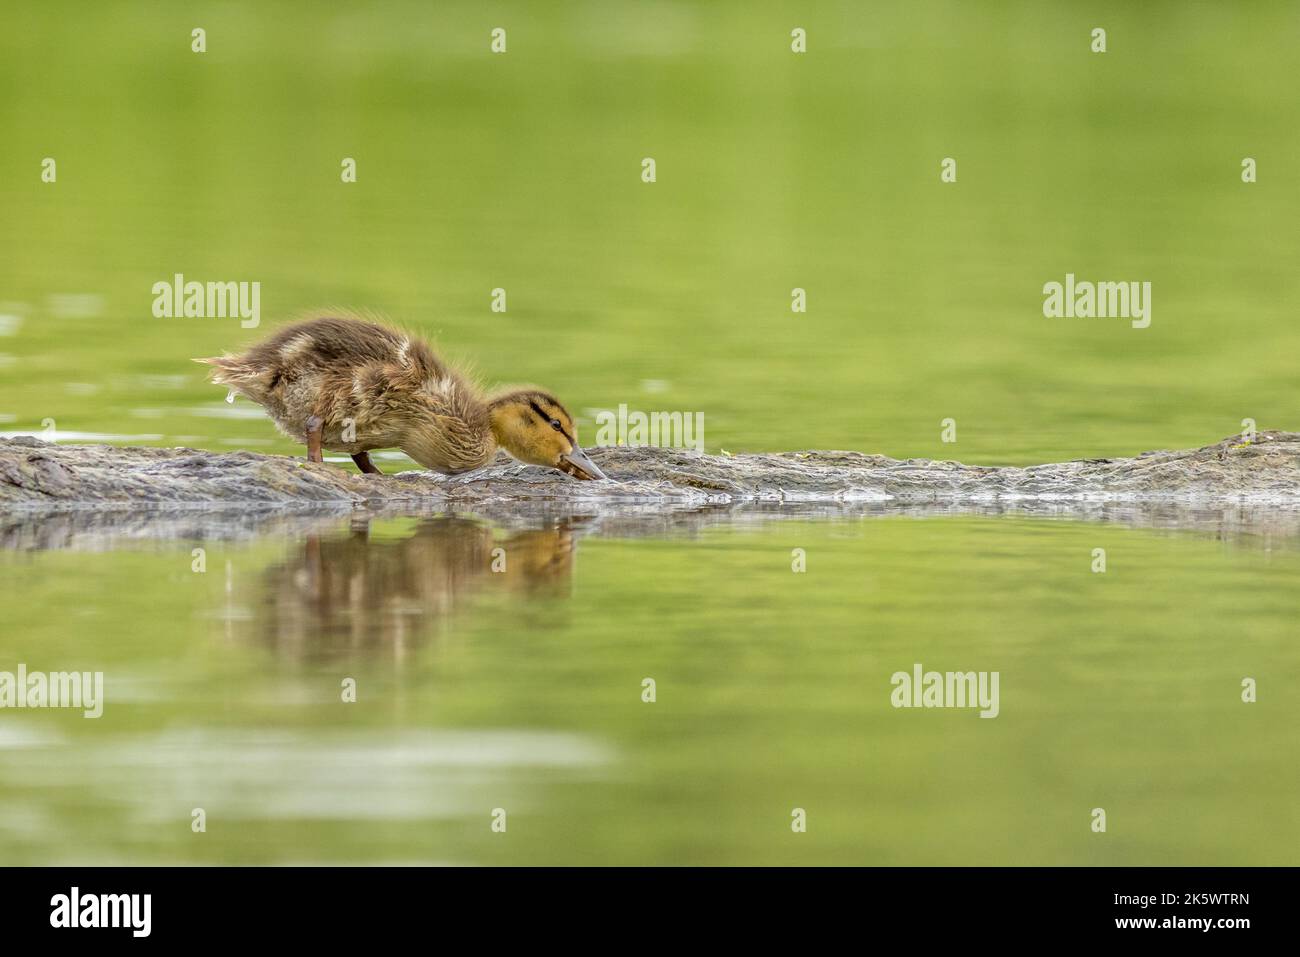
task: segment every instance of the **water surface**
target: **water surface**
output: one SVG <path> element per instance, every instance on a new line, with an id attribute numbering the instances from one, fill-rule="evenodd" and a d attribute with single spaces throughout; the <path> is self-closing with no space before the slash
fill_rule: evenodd
<path id="1" fill-rule="evenodd" d="M 1300 605 L 1300 558 L 1295 537 L 1217 520 L 1183 532 L 1126 521 L 874 511 L 864 514 L 691 514 L 670 520 L 571 515 L 492 522 L 472 515 L 325 515 L 218 521 L 203 515 L 123 526 L 88 518 L 7 525 L 0 560 L 0 600 L 8 611 L 1 668 L 104 670 L 108 686 L 103 718 L 56 710 L 0 712 L 0 851 L 7 862 L 872 863 L 1295 864 L 1300 828 L 1297 806 L 1300 649 L 1292 637 Z M 928 669 L 1000 672 L 1000 714 L 892 708 L 890 676 L 918 662 Z M 1108 834 L 1089 831 L 1092 808 L 1108 811 Z M 1242 704 L 1240 681 L 1258 681 L 1259 703 Z M 808 812 L 808 833 L 790 832 L 793 808 Z M 491 832 L 492 809 L 507 810 L 507 833 Z M 207 833 L 191 832 L 191 812 L 206 811 Z M 1093 549 L 1106 549 L 1107 572 L 1093 573 Z M 356 703 L 341 701 L 345 678 L 356 680 Z M 792 572 L 792 549 L 804 549 L 806 572 Z M 642 702 L 644 678 L 656 681 L 656 702 Z M 194 548 L 204 549 L 206 572 L 194 572 Z"/>
<path id="2" fill-rule="evenodd" d="M 358 7 L 233 0 L 197 14 L 155 1 L 21 5 L 0 37 L 0 211 L 0 429 L 119 437 L 107 441 L 294 452 L 252 406 L 226 407 L 189 358 L 240 349 L 288 318 L 335 306 L 374 311 L 428 335 L 491 382 L 541 382 L 562 397 L 589 439 L 601 408 L 703 412 L 709 452 L 835 448 L 1008 465 L 1199 446 L 1239 431 L 1246 416 L 1263 428 L 1294 428 L 1300 201 L 1288 168 L 1300 151 L 1300 106 L 1292 76 L 1300 26 L 1292 3 L 1068 5 L 911 0 L 895 3 L 643 3 L 614 0 L 550 3 L 389 2 Z M 1043 318 L 1043 285 L 1071 272 L 1081 279 L 1152 282 L 1152 324 Z M 154 319 L 151 286 L 179 273 L 193 280 L 261 281 L 262 327 L 243 330 L 236 319 Z M 1108 53 L 1088 52 L 1094 20 L 1109 29 Z M 488 53 L 490 29 L 509 29 L 509 53 Z M 808 30 L 809 54 L 789 52 L 794 25 Z M 40 158 L 58 160 L 58 183 L 40 182 Z M 941 158 L 958 160 L 957 183 L 939 182 Z M 208 29 L 208 53 L 189 51 L 194 26 Z M 1258 183 L 1240 182 L 1242 157 L 1258 160 Z M 342 158 L 357 159 L 357 183 L 340 182 Z M 957 419 L 957 445 L 940 442 L 943 419 Z M 645 156 L 657 159 L 657 183 L 640 182 Z M 807 290 L 808 312 L 791 313 L 793 288 Z M 490 311 L 492 289 L 507 290 L 508 312 Z"/>

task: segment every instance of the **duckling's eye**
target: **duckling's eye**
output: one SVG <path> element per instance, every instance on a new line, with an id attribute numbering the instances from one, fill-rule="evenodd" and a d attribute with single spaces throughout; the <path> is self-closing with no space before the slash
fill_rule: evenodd
<path id="1" fill-rule="evenodd" d="M 562 427 L 560 422 L 556 419 L 551 419 L 549 424 L 554 430 L 558 431 L 562 431 Z"/>

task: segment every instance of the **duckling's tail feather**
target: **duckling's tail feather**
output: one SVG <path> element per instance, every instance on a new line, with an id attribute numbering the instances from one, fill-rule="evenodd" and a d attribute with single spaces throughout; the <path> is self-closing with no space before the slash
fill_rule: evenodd
<path id="1" fill-rule="evenodd" d="M 210 380 L 216 384 L 230 384 L 249 377 L 249 370 L 241 364 L 238 359 L 230 357 L 205 357 L 192 359 L 192 361 L 213 366 L 213 370 L 210 374 Z"/>

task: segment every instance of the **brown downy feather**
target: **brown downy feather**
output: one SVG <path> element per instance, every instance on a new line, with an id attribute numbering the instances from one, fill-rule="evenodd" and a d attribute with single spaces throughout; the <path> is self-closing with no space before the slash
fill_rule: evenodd
<path id="1" fill-rule="evenodd" d="M 265 407 L 281 432 L 305 444 L 307 421 L 320 418 L 322 448 L 356 454 L 370 449 L 398 447 L 426 467 L 453 473 L 477 469 L 491 458 L 499 444 L 523 461 L 554 466 L 561 454 L 577 447 L 572 419 L 554 397 L 539 389 L 516 390 L 485 401 L 468 378 L 444 362 L 417 336 L 360 319 L 320 318 L 283 327 L 241 355 L 195 360 L 212 366 L 211 379 Z M 563 423 L 558 432 L 551 423 Z"/>

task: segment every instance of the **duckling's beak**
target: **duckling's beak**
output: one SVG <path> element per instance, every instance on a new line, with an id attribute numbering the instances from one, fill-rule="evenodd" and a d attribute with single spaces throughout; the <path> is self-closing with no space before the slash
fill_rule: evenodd
<path id="1" fill-rule="evenodd" d="M 607 479 L 607 477 L 595 463 L 580 449 L 575 447 L 571 452 L 561 455 L 558 469 L 580 480 L 586 480 Z"/>

